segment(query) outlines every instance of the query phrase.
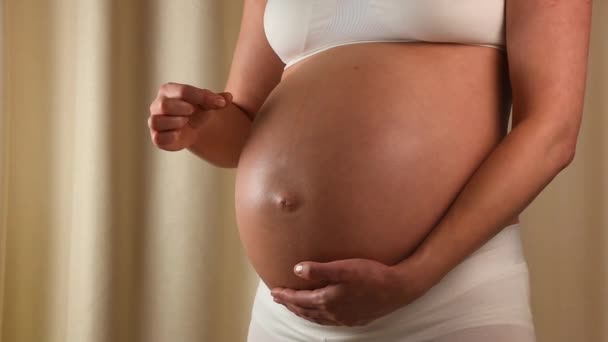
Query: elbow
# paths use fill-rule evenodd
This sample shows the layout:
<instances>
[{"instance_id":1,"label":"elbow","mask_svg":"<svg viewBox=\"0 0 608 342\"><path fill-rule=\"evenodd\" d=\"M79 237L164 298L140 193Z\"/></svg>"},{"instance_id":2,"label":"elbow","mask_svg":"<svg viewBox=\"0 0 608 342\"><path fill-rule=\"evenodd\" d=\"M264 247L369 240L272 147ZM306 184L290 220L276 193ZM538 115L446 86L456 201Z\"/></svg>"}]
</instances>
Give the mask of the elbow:
<instances>
[{"instance_id":1,"label":"elbow","mask_svg":"<svg viewBox=\"0 0 608 342\"><path fill-rule=\"evenodd\" d=\"M558 166L560 171L569 166L574 160L576 152L576 139L568 140L561 142L559 149L558 156L557 161L558 159Z\"/></svg>"},{"instance_id":2,"label":"elbow","mask_svg":"<svg viewBox=\"0 0 608 342\"><path fill-rule=\"evenodd\" d=\"M573 163L576 154L576 150L580 120L567 119L563 118L558 120L555 116L544 117L538 116L531 116L516 124L515 128L520 127L524 131L529 130L531 140L535 140L537 146L543 146L538 152L544 161L548 163L548 167L553 168L556 174Z\"/></svg>"},{"instance_id":3,"label":"elbow","mask_svg":"<svg viewBox=\"0 0 608 342\"><path fill-rule=\"evenodd\" d=\"M561 125L561 128L555 130L556 132L553 141L553 147L556 163L560 171L569 166L574 160L576 154L576 150L579 127L579 122L566 122Z\"/></svg>"}]
</instances>

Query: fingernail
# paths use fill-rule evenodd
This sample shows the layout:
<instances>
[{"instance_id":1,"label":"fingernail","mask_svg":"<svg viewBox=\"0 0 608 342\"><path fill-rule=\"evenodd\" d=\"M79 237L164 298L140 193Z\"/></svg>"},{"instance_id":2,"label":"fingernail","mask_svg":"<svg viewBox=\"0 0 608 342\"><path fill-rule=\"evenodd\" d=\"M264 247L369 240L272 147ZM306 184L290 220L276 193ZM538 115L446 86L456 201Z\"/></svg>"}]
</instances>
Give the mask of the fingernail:
<instances>
[{"instance_id":1,"label":"fingernail","mask_svg":"<svg viewBox=\"0 0 608 342\"><path fill-rule=\"evenodd\" d=\"M214 104L220 106L222 106L226 104L226 102L224 98L222 97L218 98L217 97L214 101Z\"/></svg>"},{"instance_id":2,"label":"fingernail","mask_svg":"<svg viewBox=\"0 0 608 342\"><path fill-rule=\"evenodd\" d=\"M303 265L299 264L297 264L294 268L294 272L297 274L301 274L303 270Z\"/></svg>"}]
</instances>

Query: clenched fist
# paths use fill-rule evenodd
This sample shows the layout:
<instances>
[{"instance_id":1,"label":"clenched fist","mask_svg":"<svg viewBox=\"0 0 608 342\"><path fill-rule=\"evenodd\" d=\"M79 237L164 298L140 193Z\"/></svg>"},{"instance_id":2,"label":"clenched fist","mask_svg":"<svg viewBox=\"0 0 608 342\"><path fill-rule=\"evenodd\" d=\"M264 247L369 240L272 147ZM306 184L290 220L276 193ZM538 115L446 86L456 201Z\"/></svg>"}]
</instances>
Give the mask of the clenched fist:
<instances>
[{"instance_id":1,"label":"clenched fist","mask_svg":"<svg viewBox=\"0 0 608 342\"><path fill-rule=\"evenodd\" d=\"M148 125L152 141L159 148L169 151L177 151L191 146L196 140L200 128L207 117L208 111L222 108L232 101L232 96L229 92L225 92L217 94L207 89L203 89L188 85L169 82L161 86L156 97L150 106L150 115L148 119Z\"/></svg>"}]
</instances>

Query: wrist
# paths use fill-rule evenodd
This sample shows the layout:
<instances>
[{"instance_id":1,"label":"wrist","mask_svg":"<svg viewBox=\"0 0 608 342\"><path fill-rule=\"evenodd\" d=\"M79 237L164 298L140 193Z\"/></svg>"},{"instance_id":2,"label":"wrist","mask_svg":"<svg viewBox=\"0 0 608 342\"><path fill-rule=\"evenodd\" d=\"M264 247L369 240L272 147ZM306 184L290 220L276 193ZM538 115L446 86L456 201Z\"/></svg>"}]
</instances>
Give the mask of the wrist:
<instances>
[{"instance_id":1,"label":"wrist","mask_svg":"<svg viewBox=\"0 0 608 342\"><path fill-rule=\"evenodd\" d=\"M423 294L440 281L443 276L432 266L431 259L428 255L420 250L419 250L397 264L391 266L395 274L398 278L402 289L405 291L404 296L406 298L411 298L413 294L416 297Z\"/></svg>"}]
</instances>

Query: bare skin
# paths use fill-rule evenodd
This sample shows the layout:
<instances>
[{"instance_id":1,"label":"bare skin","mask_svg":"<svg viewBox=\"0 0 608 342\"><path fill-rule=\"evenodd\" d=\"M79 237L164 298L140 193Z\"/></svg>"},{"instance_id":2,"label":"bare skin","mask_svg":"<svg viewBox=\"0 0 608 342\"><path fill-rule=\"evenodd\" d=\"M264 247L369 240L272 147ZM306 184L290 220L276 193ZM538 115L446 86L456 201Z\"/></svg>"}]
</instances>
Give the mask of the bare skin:
<instances>
[{"instance_id":1,"label":"bare skin","mask_svg":"<svg viewBox=\"0 0 608 342\"><path fill-rule=\"evenodd\" d=\"M433 228L477 167L506 134L511 95L505 54L494 48L455 44L403 43L378 42L335 47L308 58L287 69L256 115L249 138L240 155L236 181L236 216L242 242L250 261L264 282L271 288L277 286L295 289L313 289L326 284L296 277L291 269L301 260L328 261L351 258L372 259L391 265L408 257ZM509 224L520 222L516 215Z\"/></svg>"}]
</instances>

